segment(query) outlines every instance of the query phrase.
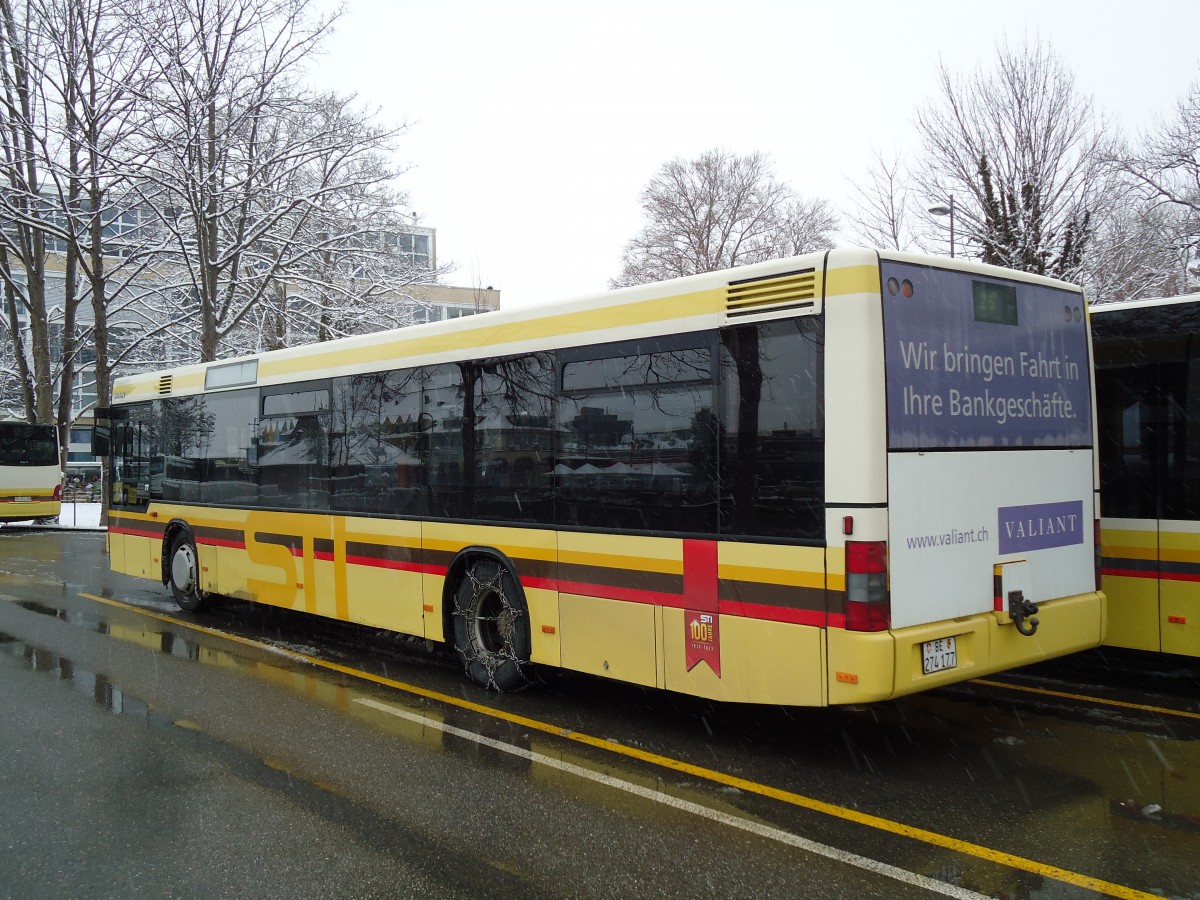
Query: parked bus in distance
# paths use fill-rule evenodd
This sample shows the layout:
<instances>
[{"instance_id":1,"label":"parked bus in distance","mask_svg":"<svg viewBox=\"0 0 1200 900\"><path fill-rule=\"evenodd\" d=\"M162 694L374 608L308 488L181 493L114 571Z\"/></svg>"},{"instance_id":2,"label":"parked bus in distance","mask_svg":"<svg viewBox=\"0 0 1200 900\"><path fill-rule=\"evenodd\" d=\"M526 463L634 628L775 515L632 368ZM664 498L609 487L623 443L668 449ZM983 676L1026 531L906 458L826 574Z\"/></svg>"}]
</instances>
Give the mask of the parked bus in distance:
<instances>
[{"instance_id":1,"label":"parked bus in distance","mask_svg":"<svg viewBox=\"0 0 1200 900\"><path fill-rule=\"evenodd\" d=\"M1175 298L1102 304L1091 309L1096 368L1102 513L1103 586L1109 600L1108 645L1200 657L1200 346L1200 293Z\"/></svg>"},{"instance_id":2,"label":"parked bus in distance","mask_svg":"<svg viewBox=\"0 0 1200 900\"><path fill-rule=\"evenodd\" d=\"M0 522L9 522L57 518L60 512L62 485L57 428L53 425L35 424L18 421L0 421Z\"/></svg>"},{"instance_id":3,"label":"parked bus in distance","mask_svg":"<svg viewBox=\"0 0 1200 900\"><path fill-rule=\"evenodd\" d=\"M595 295L541 308L510 310L119 379L100 426L112 434L109 545L114 570L164 582L183 609L196 610L214 593L447 642L457 649L470 680L498 690L523 687L537 666L556 667L722 701L818 706L883 700L1096 646L1103 639L1104 601L1098 590L1092 367L1084 301L1078 287L955 259L840 249Z\"/></svg>"}]
</instances>

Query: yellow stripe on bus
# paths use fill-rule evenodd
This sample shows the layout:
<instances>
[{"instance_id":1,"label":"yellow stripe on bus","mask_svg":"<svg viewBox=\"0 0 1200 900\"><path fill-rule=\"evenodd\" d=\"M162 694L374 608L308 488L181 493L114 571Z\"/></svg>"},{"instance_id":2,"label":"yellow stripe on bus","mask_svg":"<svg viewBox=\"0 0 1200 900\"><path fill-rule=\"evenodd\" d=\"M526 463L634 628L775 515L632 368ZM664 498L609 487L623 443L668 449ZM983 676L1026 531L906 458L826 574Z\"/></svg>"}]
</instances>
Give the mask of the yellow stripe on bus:
<instances>
[{"instance_id":1,"label":"yellow stripe on bus","mask_svg":"<svg viewBox=\"0 0 1200 900\"><path fill-rule=\"evenodd\" d=\"M748 566L723 564L719 565L719 576L724 579L775 585L816 588L820 589L826 587L826 577L824 571L770 569Z\"/></svg>"},{"instance_id":2,"label":"yellow stripe on bus","mask_svg":"<svg viewBox=\"0 0 1200 900\"><path fill-rule=\"evenodd\" d=\"M371 346L356 345L349 348L277 359L260 357L260 380L353 364L380 363L441 354L469 354L473 350L534 341L561 335L583 335L650 323L664 322L721 312L725 291L708 290L694 293L639 301L622 305L529 318L492 325L482 321L479 327L406 339L398 338Z\"/></svg>"},{"instance_id":3,"label":"yellow stripe on bus","mask_svg":"<svg viewBox=\"0 0 1200 900\"><path fill-rule=\"evenodd\" d=\"M826 270L826 297L841 295L868 293L879 294L881 290L879 267L874 265L853 266Z\"/></svg>"}]
</instances>

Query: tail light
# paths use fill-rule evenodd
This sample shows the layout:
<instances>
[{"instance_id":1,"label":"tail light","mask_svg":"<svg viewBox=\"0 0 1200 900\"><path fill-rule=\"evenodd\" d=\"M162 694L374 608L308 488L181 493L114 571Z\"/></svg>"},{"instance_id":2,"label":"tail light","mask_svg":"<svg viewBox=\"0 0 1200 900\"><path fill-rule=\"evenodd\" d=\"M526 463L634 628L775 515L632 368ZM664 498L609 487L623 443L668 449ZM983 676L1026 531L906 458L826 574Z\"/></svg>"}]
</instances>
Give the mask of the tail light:
<instances>
[{"instance_id":1,"label":"tail light","mask_svg":"<svg viewBox=\"0 0 1200 900\"><path fill-rule=\"evenodd\" d=\"M55 487L53 497L55 501L61 502L62 496L62 485L60 484Z\"/></svg>"},{"instance_id":2,"label":"tail light","mask_svg":"<svg viewBox=\"0 0 1200 900\"><path fill-rule=\"evenodd\" d=\"M1094 556L1095 578L1095 589L1099 592L1102 588L1102 564L1101 523L1099 519L1094 519Z\"/></svg>"},{"instance_id":3,"label":"tail light","mask_svg":"<svg viewBox=\"0 0 1200 900\"><path fill-rule=\"evenodd\" d=\"M884 631L890 627L890 603L887 585L887 553L886 542L847 541L845 545L846 559L846 600L845 607L846 629L852 631Z\"/></svg>"}]
</instances>

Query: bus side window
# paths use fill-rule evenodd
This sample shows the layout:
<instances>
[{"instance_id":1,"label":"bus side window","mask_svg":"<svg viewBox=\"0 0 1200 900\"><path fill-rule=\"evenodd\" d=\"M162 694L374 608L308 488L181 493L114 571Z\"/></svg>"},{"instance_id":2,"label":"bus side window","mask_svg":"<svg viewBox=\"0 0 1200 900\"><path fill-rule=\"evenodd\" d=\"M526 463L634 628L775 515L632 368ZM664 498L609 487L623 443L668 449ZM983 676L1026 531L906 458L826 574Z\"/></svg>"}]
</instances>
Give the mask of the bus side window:
<instances>
[{"instance_id":1,"label":"bus side window","mask_svg":"<svg viewBox=\"0 0 1200 900\"><path fill-rule=\"evenodd\" d=\"M821 539L824 535L824 472L823 319L813 316L728 328L723 333L720 371L721 495L721 534Z\"/></svg>"}]
</instances>

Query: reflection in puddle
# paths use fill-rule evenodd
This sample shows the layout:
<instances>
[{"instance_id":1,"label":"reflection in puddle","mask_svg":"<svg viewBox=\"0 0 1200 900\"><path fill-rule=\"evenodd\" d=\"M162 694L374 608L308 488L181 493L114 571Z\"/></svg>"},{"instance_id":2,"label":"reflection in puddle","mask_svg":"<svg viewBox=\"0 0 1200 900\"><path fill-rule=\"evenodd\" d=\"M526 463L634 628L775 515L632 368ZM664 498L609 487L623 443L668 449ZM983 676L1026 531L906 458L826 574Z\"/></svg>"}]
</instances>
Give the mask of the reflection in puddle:
<instances>
[{"instance_id":1,"label":"reflection in puddle","mask_svg":"<svg viewBox=\"0 0 1200 900\"><path fill-rule=\"evenodd\" d=\"M239 672L337 710L384 733L426 750L477 759L491 766L537 772L526 759L499 752L487 744L460 738L455 731L481 732L529 751L536 749L589 768L611 772L622 770L601 753L600 758L548 738L531 737L530 733L512 734L498 722L480 721L476 715L454 707L444 709L398 693L387 693L388 706L408 712L408 718L382 713L371 705L380 695L361 689L359 679L344 674L314 673L310 662L267 662L200 643L175 633L107 622L41 602L23 601L16 604L31 612L57 619L161 654ZM148 703L128 697L106 677L80 669L69 660L0 632L0 647L25 661L35 672L54 673L105 708L120 714L135 709L144 720L150 715ZM626 771L623 776L662 789L669 787L661 778Z\"/></svg>"},{"instance_id":2,"label":"reflection in puddle","mask_svg":"<svg viewBox=\"0 0 1200 900\"><path fill-rule=\"evenodd\" d=\"M95 618L86 616L77 612L69 612L63 609L35 601L16 601L16 606L41 615L45 615L78 626L82 626L101 634L108 634L108 624Z\"/></svg>"},{"instance_id":3,"label":"reflection in puddle","mask_svg":"<svg viewBox=\"0 0 1200 900\"><path fill-rule=\"evenodd\" d=\"M88 697L101 707L116 714L130 715L150 725L150 706L144 701L129 695L113 684L106 676L78 667L70 660L44 649L30 645L0 631L0 651L24 661L29 668L36 672L55 675L82 695Z\"/></svg>"},{"instance_id":4,"label":"reflection in puddle","mask_svg":"<svg viewBox=\"0 0 1200 900\"><path fill-rule=\"evenodd\" d=\"M35 601L19 601L15 605L32 612L51 617L108 636L179 658L199 660L201 656L201 646L194 641L169 631L148 631L140 627L131 627L102 621L78 612L69 611ZM228 656L218 651L208 651L214 654Z\"/></svg>"}]
</instances>

